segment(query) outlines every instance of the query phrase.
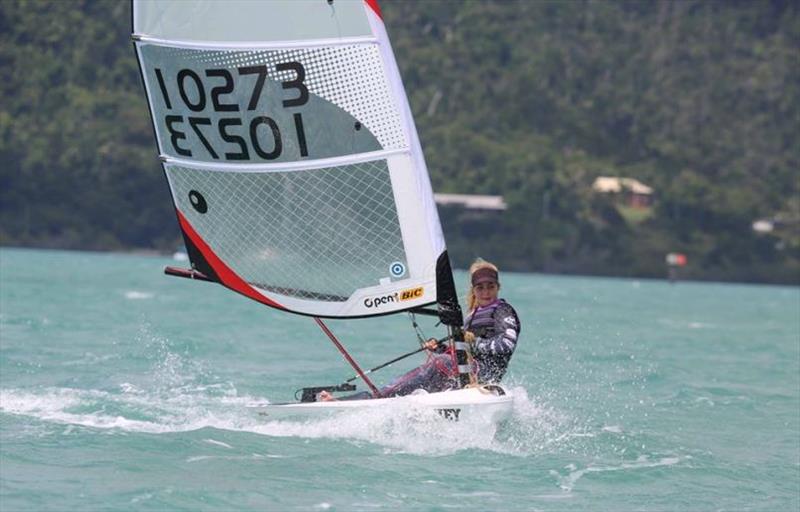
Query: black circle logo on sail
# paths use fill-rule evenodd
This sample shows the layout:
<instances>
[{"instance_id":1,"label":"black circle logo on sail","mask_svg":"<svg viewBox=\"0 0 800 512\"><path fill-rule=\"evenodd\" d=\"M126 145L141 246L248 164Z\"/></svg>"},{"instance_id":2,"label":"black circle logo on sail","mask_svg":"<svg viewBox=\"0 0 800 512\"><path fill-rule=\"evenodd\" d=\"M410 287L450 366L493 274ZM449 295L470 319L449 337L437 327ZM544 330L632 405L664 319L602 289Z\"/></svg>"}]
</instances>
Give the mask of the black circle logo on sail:
<instances>
[{"instance_id":1,"label":"black circle logo on sail","mask_svg":"<svg viewBox=\"0 0 800 512\"><path fill-rule=\"evenodd\" d=\"M208 210L208 206L206 201L204 197L198 192L194 190L191 190L188 195L191 203L194 209L201 214L205 214Z\"/></svg>"}]
</instances>

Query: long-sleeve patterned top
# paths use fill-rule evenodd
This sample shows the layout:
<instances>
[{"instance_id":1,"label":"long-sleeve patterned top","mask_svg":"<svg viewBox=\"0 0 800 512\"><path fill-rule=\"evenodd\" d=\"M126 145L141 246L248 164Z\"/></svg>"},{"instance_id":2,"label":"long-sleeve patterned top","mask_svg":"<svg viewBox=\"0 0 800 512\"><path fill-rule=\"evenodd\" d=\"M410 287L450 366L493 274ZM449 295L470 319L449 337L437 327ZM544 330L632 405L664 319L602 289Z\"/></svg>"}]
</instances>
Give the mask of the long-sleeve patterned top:
<instances>
[{"instance_id":1,"label":"long-sleeve patterned top","mask_svg":"<svg viewBox=\"0 0 800 512\"><path fill-rule=\"evenodd\" d=\"M512 306L500 298L492 304L474 309L465 319L464 329L473 332L476 338L473 350L473 355L478 365L478 380L482 383L499 383L505 373L516 346L521 328L519 318Z\"/></svg>"}]
</instances>

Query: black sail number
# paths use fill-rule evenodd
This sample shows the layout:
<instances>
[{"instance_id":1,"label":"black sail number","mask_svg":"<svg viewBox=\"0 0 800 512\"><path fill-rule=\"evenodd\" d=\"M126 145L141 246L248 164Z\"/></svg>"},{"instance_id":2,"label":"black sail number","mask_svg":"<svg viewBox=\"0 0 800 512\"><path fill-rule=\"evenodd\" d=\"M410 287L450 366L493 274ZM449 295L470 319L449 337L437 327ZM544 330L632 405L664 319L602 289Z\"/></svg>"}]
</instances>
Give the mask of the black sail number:
<instances>
[{"instance_id":1,"label":"black sail number","mask_svg":"<svg viewBox=\"0 0 800 512\"><path fill-rule=\"evenodd\" d=\"M212 104L215 112L226 112L239 111L239 106L237 103L231 104L223 104L220 100L220 96L224 94L226 95L232 93L234 90L234 81L230 72L225 69L212 69L205 72L206 76L210 78L220 77L225 81L224 85L213 87L211 90L211 94Z\"/></svg>"},{"instance_id":2,"label":"black sail number","mask_svg":"<svg viewBox=\"0 0 800 512\"><path fill-rule=\"evenodd\" d=\"M295 72L296 78L293 80L282 82L282 87L284 90L291 89L297 90L299 94L296 98L285 100L282 103L284 107L299 106L306 104L309 97L308 90L304 83L305 75L305 70L301 63L292 60L292 62L280 63L275 66L278 71L285 71L290 70Z\"/></svg>"},{"instance_id":3,"label":"black sail number","mask_svg":"<svg viewBox=\"0 0 800 512\"><path fill-rule=\"evenodd\" d=\"M310 94L305 83L306 72L302 63L295 61L275 63L275 73L290 72L293 76L287 78L285 73L281 82L283 97L279 99L281 107L293 110L281 116L273 116L259 110L259 104L265 92L265 84L270 71L266 65L259 65L239 67L234 70L222 69L207 69L199 72L188 68L180 69L173 76L159 68L153 70L167 113L163 118L173 151L179 156L232 161L247 161L253 154L264 160L274 160L282 156L286 135L297 140L289 147L297 147L300 157L308 157L309 142L306 137L302 113L295 108L308 104ZM231 113L244 111L256 113L254 118L230 117ZM182 116L172 112L185 109L200 115ZM177 89L180 99L179 106L169 94ZM210 111L227 114L222 117L210 117ZM238 97L246 98L246 107L234 99Z\"/></svg>"},{"instance_id":4,"label":"black sail number","mask_svg":"<svg viewBox=\"0 0 800 512\"><path fill-rule=\"evenodd\" d=\"M276 123L273 119L265 116L259 116L252 121L250 125L250 136L254 149L259 156L267 160L272 160L279 157L282 151L282 141L280 132ZM258 136L258 127L262 124L267 125L271 130L273 142L273 150L269 152L265 152L261 147Z\"/></svg>"},{"instance_id":5,"label":"black sail number","mask_svg":"<svg viewBox=\"0 0 800 512\"><path fill-rule=\"evenodd\" d=\"M191 127L200 141L214 160L219 159L218 155L202 132L199 128L200 125L211 126L211 118L189 117L188 120Z\"/></svg>"},{"instance_id":6,"label":"black sail number","mask_svg":"<svg viewBox=\"0 0 800 512\"><path fill-rule=\"evenodd\" d=\"M225 141L239 146L240 150L239 152L226 152L225 156L227 160L249 160L250 157L247 144L244 138L239 135L228 133L228 127L233 126L242 126L242 121L238 118L226 118L219 121L219 130L221 138Z\"/></svg>"},{"instance_id":7,"label":"black sail number","mask_svg":"<svg viewBox=\"0 0 800 512\"><path fill-rule=\"evenodd\" d=\"M258 66L242 67L236 69L241 76L255 74L257 76L248 105L247 109L251 111L256 109L260 98L267 75L267 67L262 65Z\"/></svg>"},{"instance_id":8,"label":"black sail number","mask_svg":"<svg viewBox=\"0 0 800 512\"><path fill-rule=\"evenodd\" d=\"M195 112L200 112L204 110L206 106L206 100L205 91L202 80L200 78L194 71L187 69L182 69L178 74L177 78L180 96L186 106L191 110ZM193 82L198 99L198 103L192 103L189 98L189 95L187 91L187 77L189 82Z\"/></svg>"},{"instance_id":9,"label":"black sail number","mask_svg":"<svg viewBox=\"0 0 800 512\"><path fill-rule=\"evenodd\" d=\"M180 155L191 157L192 153L191 150L180 147L179 140L186 140L186 134L175 126L176 123L180 123L183 119L182 116L172 115L165 116L165 122L170 135L170 141L175 152Z\"/></svg>"}]
</instances>

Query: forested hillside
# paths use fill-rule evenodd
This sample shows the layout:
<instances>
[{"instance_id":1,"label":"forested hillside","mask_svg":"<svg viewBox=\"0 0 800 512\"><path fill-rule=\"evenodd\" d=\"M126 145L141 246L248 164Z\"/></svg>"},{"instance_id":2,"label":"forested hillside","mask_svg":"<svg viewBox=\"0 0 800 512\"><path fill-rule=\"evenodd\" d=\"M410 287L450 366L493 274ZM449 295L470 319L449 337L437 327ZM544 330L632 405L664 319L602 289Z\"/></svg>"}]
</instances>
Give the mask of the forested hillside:
<instances>
[{"instance_id":1,"label":"forested hillside","mask_svg":"<svg viewBox=\"0 0 800 512\"><path fill-rule=\"evenodd\" d=\"M687 278L800 283L800 143L800 18L796 1L566 2L384 1L381 6L416 120L436 192L503 195L510 208L502 214L468 215L450 208L441 211L451 256L461 268L478 254L508 269L634 276L664 276L664 255L673 250L688 255ZM0 244L93 249L150 248L173 251L180 241L166 183L158 163L148 110L130 38L130 4L126 1L6 1L0 2L0 92ZM634 177L654 189L652 208L632 212L611 195L593 192L591 183L600 175ZM751 228L755 219L773 220L773 232L758 234Z\"/></svg>"}]
</instances>

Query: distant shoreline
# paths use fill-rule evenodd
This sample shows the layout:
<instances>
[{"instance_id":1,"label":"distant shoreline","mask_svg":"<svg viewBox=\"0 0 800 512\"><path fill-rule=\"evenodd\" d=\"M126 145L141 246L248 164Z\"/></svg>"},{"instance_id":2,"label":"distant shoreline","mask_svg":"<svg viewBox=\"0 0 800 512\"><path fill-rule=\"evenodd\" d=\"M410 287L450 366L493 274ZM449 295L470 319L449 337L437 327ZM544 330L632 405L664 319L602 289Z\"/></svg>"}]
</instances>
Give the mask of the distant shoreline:
<instances>
[{"instance_id":1,"label":"distant shoreline","mask_svg":"<svg viewBox=\"0 0 800 512\"><path fill-rule=\"evenodd\" d=\"M101 255L110 254L151 257L156 258L173 259L174 254L184 251L180 247L173 251L164 251L156 249L146 248L112 249L105 250L97 249L75 249L44 247L37 247L0 244L0 250L17 250L50 251L84 253ZM664 277L652 276L642 276L620 275L588 273L546 272L539 270L503 270L506 274L524 273L554 276L582 278L587 277L630 280L635 281L641 280L645 281L669 281L665 271ZM675 283L707 283L778 286L800 287L800 275L796 281L779 281L727 280L700 277L694 275L689 277L676 279ZM466 272L465 268L454 267L455 271ZM183 260L187 265L189 261Z\"/></svg>"}]
</instances>

